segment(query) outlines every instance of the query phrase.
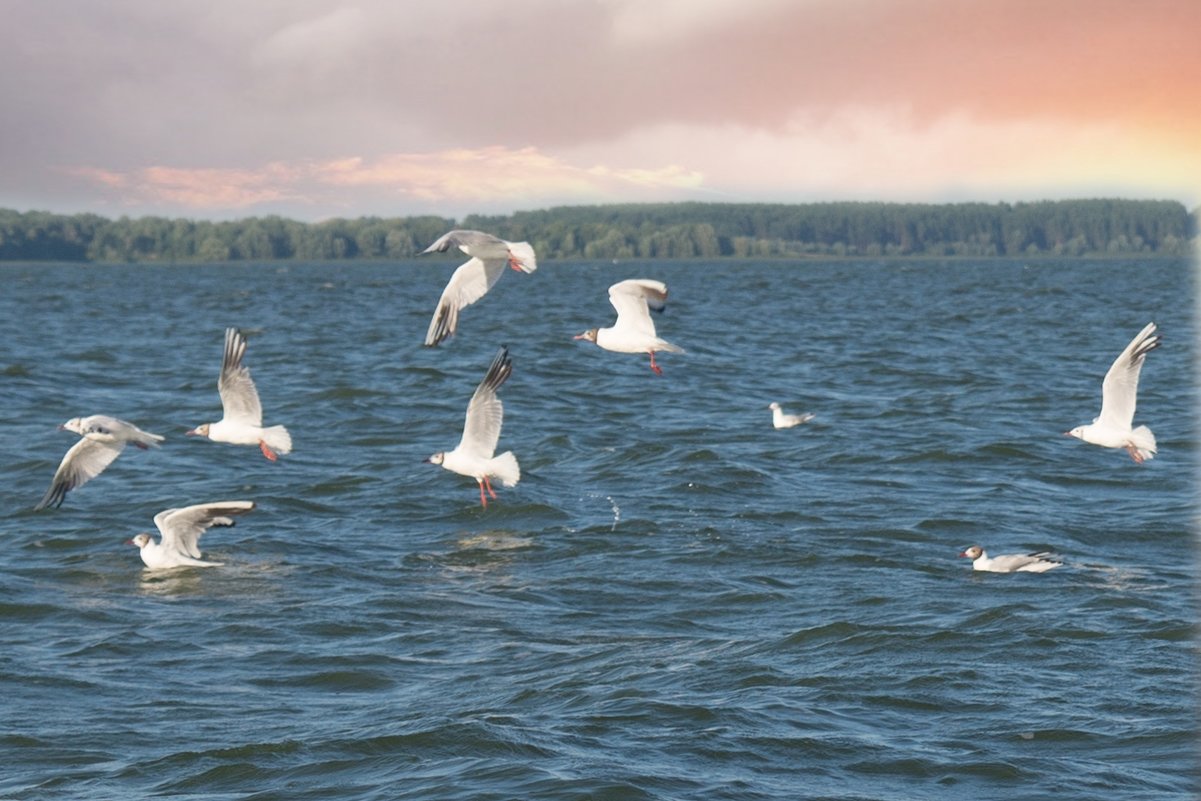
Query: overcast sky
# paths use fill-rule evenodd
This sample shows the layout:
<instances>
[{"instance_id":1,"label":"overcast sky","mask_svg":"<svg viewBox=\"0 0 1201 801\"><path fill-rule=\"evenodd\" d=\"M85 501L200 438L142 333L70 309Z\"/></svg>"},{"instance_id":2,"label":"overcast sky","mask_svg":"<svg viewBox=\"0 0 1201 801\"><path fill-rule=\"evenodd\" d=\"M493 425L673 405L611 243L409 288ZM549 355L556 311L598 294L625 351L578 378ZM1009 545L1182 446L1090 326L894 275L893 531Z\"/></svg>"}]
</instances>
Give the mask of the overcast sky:
<instances>
[{"instance_id":1,"label":"overcast sky","mask_svg":"<svg viewBox=\"0 0 1201 801\"><path fill-rule=\"evenodd\" d=\"M0 208L224 219L273 213L312 221L335 216L438 214L447 216L615 201L1007 200L1108 196L1179 199L1194 209L1201 201L1201 5L1197 0L641 0L104 0L0 0Z\"/></svg>"}]
</instances>

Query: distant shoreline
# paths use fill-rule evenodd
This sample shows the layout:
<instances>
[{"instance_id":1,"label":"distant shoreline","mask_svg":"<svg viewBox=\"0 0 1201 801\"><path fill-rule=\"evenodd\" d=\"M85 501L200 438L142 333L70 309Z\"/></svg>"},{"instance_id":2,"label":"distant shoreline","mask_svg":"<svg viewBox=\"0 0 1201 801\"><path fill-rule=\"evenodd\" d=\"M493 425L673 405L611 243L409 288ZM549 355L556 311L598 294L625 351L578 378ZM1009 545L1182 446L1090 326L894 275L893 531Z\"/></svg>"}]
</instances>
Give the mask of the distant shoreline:
<instances>
[{"instance_id":1,"label":"distant shoreline","mask_svg":"<svg viewBox=\"0 0 1201 801\"><path fill-rule=\"evenodd\" d=\"M348 260L399 260L414 257L445 231L458 227L484 230L511 241L530 241L541 259L795 259L1016 258L1159 256L1184 257L1193 254L1198 234L1198 215L1174 200L1085 199L1020 203L964 203L930 204L848 202L789 204L759 203L682 203L573 206L495 216L471 215L460 221L434 216L339 219L308 223L272 216L217 222L161 217L111 219L91 214L63 215L0 209L0 262L158 263L269 262Z\"/></svg>"}]
</instances>

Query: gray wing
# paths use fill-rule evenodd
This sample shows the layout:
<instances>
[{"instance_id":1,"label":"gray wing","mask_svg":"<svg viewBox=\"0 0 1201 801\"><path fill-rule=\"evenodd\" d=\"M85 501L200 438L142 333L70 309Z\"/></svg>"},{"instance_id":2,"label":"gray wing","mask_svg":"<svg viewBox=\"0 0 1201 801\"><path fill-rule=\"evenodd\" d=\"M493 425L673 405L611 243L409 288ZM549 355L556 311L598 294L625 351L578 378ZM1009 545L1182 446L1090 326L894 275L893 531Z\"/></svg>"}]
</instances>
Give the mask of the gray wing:
<instances>
[{"instance_id":1,"label":"gray wing","mask_svg":"<svg viewBox=\"0 0 1201 801\"><path fill-rule=\"evenodd\" d=\"M507 244L497 237L483 232L474 230L457 229L444 234L421 253L445 252L453 248L457 248L469 255L479 255L479 251L486 249L503 250L507 249Z\"/></svg>"},{"instance_id":2,"label":"gray wing","mask_svg":"<svg viewBox=\"0 0 1201 801\"><path fill-rule=\"evenodd\" d=\"M492 362L484 378L473 395L467 410L463 435L458 447L462 451L487 459L493 456L498 442L503 420L503 405L496 392L512 373L512 365L507 347L502 346Z\"/></svg>"},{"instance_id":3,"label":"gray wing","mask_svg":"<svg viewBox=\"0 0 1201 801\"><path fill-rule=\"evenodd\" d=\"M234 526L234 521L229 515L242 514L254 509L254 503L249 501L225 501L164 510L154 516L154 521L162 536L161 545L197 559L201 558L198 542L202 534L211 526Z\"/></svg>"},{"instance_id":4,"label":"gray wing","mask_svg":"<svg viewBox=\"0 0 1201 801\"><path fill-rule=\"evenodd\" d=\"M125 440L98 439L85 435L65 454L53 478L50 487L34 510L40 510L49 506L62 506L66 493L81 486L102 472L118 457L125 447Z\"/></svg>"},{"instance_id":5,"label":"gray wing","mask_svg":"<svg viewBox=\"0 0 1201 801\"><path fill-rule=\"evenodd\" d=\"M113 417L105 415L93 415L82 420L80 434L94 439L106 439L110 441L120 440L130 442L143 449L151 445L156 446L164 437L144 431L132 423Z\"/></svg>"},{"instance_id":6,"label":"gray wing","mask_svg":"<svg viewBox=\"0 0 1201 801\"><path fill-rule=\"evenodd\" d=\"M617 312L616 327L623 327L655 337L655 328L649 313L650 309L660 310L664 308L667 296L667 288L664 283L649 279L629 279L613 285L609 288L609 300Z\"/></svg>"},{"instance_id":7,"label":"gray wing","mask_svg":"<svg viewBox=\"0 0 1201 801\"><path fill-rule=\"evenodd\" d=\"M261 426L262 420L261 403L248 369L241 364L246 348L246 340L239 330L231 327L226 330L222 367L218 383L218 387L223 407L225 419L241 421L256 426Z\"/></svg>"},{"instance_id":8,"label":"gray wing","mask_svg":"<svg viewBox=\"0 0 1201 801\"><path fill-rule=\"evenodd\" d=\"M1142 366L1147 353L1159 346L1162 337L1155 335L1156 323L1149 323L1128 345L1113 363L1103 380L1102 393L1102 406L1098 421L1128 428L1132 423L1136 407L1138 382Z\"/></svg>"},{"instance_id":9,"label":"gray wing","mask_svg":"<svg viewBox=\"0 0 1201 801\"><path fill-rule=\"evenodd\" d=\"M504 272L506 259L482 259L475 256L456 269L441 296L428 330L424 345L433 347L455 332L460 309L479 300L494 286Z\"/></svg>"}]
</instances>

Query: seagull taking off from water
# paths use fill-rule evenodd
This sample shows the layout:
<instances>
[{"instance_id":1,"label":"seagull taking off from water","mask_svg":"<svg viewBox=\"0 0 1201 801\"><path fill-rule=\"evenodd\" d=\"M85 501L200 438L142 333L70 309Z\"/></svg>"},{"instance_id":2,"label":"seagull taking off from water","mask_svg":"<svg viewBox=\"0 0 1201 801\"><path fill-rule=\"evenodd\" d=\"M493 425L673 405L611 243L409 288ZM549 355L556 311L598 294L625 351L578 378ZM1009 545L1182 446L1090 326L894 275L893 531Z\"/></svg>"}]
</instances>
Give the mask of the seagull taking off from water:
<instances>
[{"instance_id":1,"label":"seagull taking off from water","mask_svg":"<svg viewBox=\"0 0 1201 801\"><path fill-rule=\"evenodd\" d=\"M526 242L509 242L483 232L471 230L452 230L441 237L421 253L445 252L455 247L472 258L456 269L441 296L423 344L432 348L456 332L460 309L481 299L500 278L506 265L516 271L531 273L537 269L534 249Z\"/></svg>"},{"instance_id":2,"label":"seagull taking off from water","mask_svg":"<svg viewBox=\"0 0 1201 801\"><path fill-rule=\"evenodd\" d=\"M82 438L67 451L56 471L49 488L34 510L40 510L50 506L61 506L68 492L81 486L105 470L123 451L128 442L143 450L152 446L157 447L164 437L146 432L131 423L106 415L94 415L87 417L76 417L59 426L60 430L72 431Z\"/></svg>"},{"instance_id":3,"label":"seagull taking off from water","mask_svg":"<svg viewBox=\"0 0 1201 801\"><path fill-rule=\"evenodd\" d=\"M489 479L498 478L504 487L513 487L520 479L520 469L516 458L510 450L493 457L499 438L503 420L503 405L497 394L498 389L511 376L512 366L507 347L502 346L492 362L484 378L475 391L468 406L462 438L454 451L436 453L424 460L461 475L473 477L479 486L481 506L488 507L484 489L494 500L496 496Z\"/></svg>"},{"instance_id":4,"label":"seagull taking off from water","mask_svg":"<svg viewBox=\"0 0 1201 801\"><path fill-rule=\"evenodd\" d=\"M1090 424L1076 427L1065 433L1089 443L1110 448L1124 448L1135 462L1140 464L1154 457L1157 451L1155 438L1151 430L1144 425L1131 429L1135 411L1139 376L1146 354L1160 345L1161 337L1155 333L1157 326L1152 322L1142 329L1115 360L1105 376L1102 386L1102 405L1100 415Z\"/></svg>"},{"instance_id":5,"label":"seagull taking off from water","mask_svg":"<svg viewBox=\"0 0 1201 801\"><path fill-rule=\"evenodd\" d=\"M1038 553L1026 555L1016 554L1001 555L990 558L981 546L974 544L958 555L972 560L973 570L980 571L1003 573L1022 572L1034 572L1041 573L1062 565L1064 563L1047 558L1051 555L1047 553Z\"/></svg>"},{"instance_id":6,"label":"seagull taking off from water","mask_svg":"<svg viewBox=\"0 0 1201 801\"><path fill-rule=\"evenodd\" d=\"M154 521L161 534L161 541L156 543L149 533L140 533L125 543L139 547L141 559L147 567L152 569L191 566L204 567L219 566L223 563L203 560L197 544L201 536L211 526L232 526L236 523L229 515L243 514L253 509L255 505L249 501L225 501L164 510L154 516Z\"/></svg>"},{"instance_id":7,"label":"seagull taking off from water","mask_svg":"<svg viewBox=\"0 0 1201 801\"><path fill-rule=\"evenodd\" d=\"M769 406L773 414L773 426L777 429L790 428L808 422L816 416L812 413L805 413L798 415L784 413L779 402L772 402Z\"/></svg>"},{"instance_id":8,"label":"seagull taking off from water","mask_svg":"<svg viewBox=\"0 0 1201 801\"><path fill-rule=\"evenodd\" d=\"M660 311L664 308L667 297L667 287L663 282L649 279L627 279L609 287L609 300L617 312L617 319L612 327L604 328L593 328L573 338L589 340L605 350L624 353L649 353L651 369L658 375L663 375L655 360L656 351L683 353L683 349L657 336L654 324L649 314L650 310Z\"/></svg>"},{"instance_id":9,"label":"seagull taking off from water","mask_svg":"<svg viewBox=\"0 0 1201 801\"><path fill-rule=\"evenodd\" d=\"M283 425L264 428L262 424L262 406L254 383L247 368L241 363L246 349L246 339L237 328L226 328L222 366L218 381L218 388L223 408L223 418L215 423L205 423L185 433L190 436L201 436L217 442L245 445L258 445L266 459L276 461L279 455L291 453L292 447L291 436Z\"/></svg>"}]
</instances>

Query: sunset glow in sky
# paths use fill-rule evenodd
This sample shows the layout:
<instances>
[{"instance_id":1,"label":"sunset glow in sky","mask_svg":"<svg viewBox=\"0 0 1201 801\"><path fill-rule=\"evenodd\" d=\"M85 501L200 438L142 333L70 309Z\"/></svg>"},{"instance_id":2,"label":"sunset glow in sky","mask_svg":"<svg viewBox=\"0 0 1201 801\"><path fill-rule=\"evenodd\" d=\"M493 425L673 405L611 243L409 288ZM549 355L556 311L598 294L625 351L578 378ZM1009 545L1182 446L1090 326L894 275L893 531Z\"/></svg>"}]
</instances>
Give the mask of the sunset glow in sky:
<instances>
[{"instance_id":1,"label":"sunset glow in sky","mask_svg":"<svg viewBox=\"0 0 1201 801\"><path fill-rule=\"evenodd\" d=\"M1194 0L674 0L360 0L213 0L209 2L6 0L0 46L0 208L224 219L273 213L312 221L335 216L494 213L567 204L652 201L1005 200L1109 196L1178 199L1193 210L1201 201L1201 6Z\"/></svg>"}]
</instances>

